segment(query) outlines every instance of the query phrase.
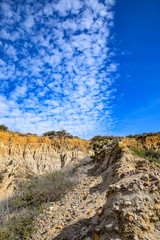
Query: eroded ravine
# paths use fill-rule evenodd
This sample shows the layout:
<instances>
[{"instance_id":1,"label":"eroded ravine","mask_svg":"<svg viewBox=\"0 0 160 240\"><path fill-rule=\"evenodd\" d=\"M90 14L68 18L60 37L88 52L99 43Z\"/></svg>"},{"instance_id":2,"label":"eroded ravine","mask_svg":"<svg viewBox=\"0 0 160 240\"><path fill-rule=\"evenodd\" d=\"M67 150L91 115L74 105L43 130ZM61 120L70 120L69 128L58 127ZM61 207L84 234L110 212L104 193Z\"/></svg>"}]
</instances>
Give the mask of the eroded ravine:
<instances>
[{"instance_id":1,"label":"eroded ravine","mask_svg":"<svg viewBox=\"0 0 160 240\"><path fill-rule=\"evenodd\" d=\"M78 180L76 188L66 194L66 197L59 202L55 204L39 218L38 227L38 232L32 239L77 240L112 240L160 240L160 165L156 162L147 160L141 157L134 156L130 149L126 148L122 143L116 143L101 149L95 156L93 161L79 167L75 175Z\"/></svg>"},{"instance_id":2,"label":"eroded ravine","mask_svg":"<svg viewBox=\"0 0 160 240\"><path fill-rule=\"evenodd\" d=\"M89 175L88 170L93 168L94 164L89 157L81 161L80 165L77 169L72 180L77 182L76 187L72 191L68 192L62 200L55 203L46 211L38 217L37 221L38 231L33 237L33 239L49 239L47 240L53 239L64 229L74 224L79 223L85 219L86 221L95 215L98 210L103 206L106 200L105 192L99 191L92 192L91 190L98 185L100 185L102 181L102 176L97 177ZM72 231L69 233L67 233L67 239L74 239L74 234ZM86 234L86 228L84 225L80 234L83 238Z\"/></svg>"}]
</instances>

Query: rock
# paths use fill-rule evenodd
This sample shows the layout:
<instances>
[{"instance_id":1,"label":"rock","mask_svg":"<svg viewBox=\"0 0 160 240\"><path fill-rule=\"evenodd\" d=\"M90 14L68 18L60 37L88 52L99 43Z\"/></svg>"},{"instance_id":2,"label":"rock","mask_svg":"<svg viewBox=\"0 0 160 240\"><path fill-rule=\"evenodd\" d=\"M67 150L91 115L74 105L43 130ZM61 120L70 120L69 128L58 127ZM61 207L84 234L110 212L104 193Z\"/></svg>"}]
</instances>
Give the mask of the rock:
<instances>
[{"instance_id":1,"label":"rock","mask_svg":"<svg viewBox=\"0 0 160 240\"><path fill-rule=\"evenodd\" d=\"M145 186L150 186L150 183L147 181L146 181L142 184Z\"/></svg>"},{"instance_id":2,"label":"rock","mask_svg":"<svg viewBox=\"0 0 160 240\"><path fill-rule=\"evenodd\" d=\"M102 215L103 211L103 209L99 209L98 211L97 209L97 215L100 217Z\"/></svg>"},{"instance_id":3,"label":"rock","mask_svg":"<svg viewBox=\"0 0 160 240\"><path fill-rule=\"evenodd\" d=\"M54 207L52 206L48 209L51 211L55 210L54 209Z\"/></svg>"},{"instance_id":4,"label":"rock","mask_svg":"<svg viewBox=\"0 0 160 240\"><path fill-rule=\"evenodd\" d=\"M149 175L147 174L145 174L141 176L141 180L148 181L149 179Z\"/></svg>"},{"instance_id":5,"label":"rock","mask_svg":"<svg viewBox=\"0 0 160 240\"><path fill-rule=\"evenodd\" d=\"M133 222L133 216L129 216L129 222Z\"/></svg>"},{"instance_id":6,"label":"rock","mask_svg":"<svg viewBox=\"0 0 160 240\"><path fill-rule=\"evenodd\" d=\"M130 216L131 216L135 215L131 212L128 212L126 213Z\"/></svg>"},{"instance_id":7,"label":"rock","mask_svg":"<svg viewBox=\"0 0 160 240\"><path fill-rule=\"evenodd\" d=\"M160 231L160 225L158 224L155 225L155 226L158 231Z\"/></svg>"},{"instance_id":8,"label":"rock","mask_svg":"<svg viewBox=\"0 0 160 240\"><path fill-rule=\"evenodd\" d=\"M113 227L113 226L112 222L111 224L107 224L106 227L106 229L110 231Z\"/></svg>"},{"instance_id":9,"label":"rock","mask_svg":"<svg viewBox=\"0 0 160 240\"><path fill-rule=\"evenodd\" d=\"M155 211L156 210L160 209L160 206L156 204L154 206Z\"/></svg>"},{"instance_id":10,"label":"rock","mask_svg":"<svg viewBox=\"0 0 160 240\"><path fill-rule=\"evenodd\" d=\"M134 236L133 239L134 240L139 240L138 236Z\"/></svg>"},{"instance_id":11,"label":"rock","mask_svg":"<svg viewBox=\"0 0 160 240\"><path fill-rule=\"evenodd\" d=\"M159 180L159 177L155 176L155 174L154 173L150 173L149 176L151 178L154 180Z\"/></svg>"},{"instance_id":12,"label":"rock","mask_svg":"<svg viewBox=\"0 0 160 240\"><path fill-rule=\"evenodd\" d=\"M127 174L128 173L124 172L120 175L120 178L124 178Z\"/></svg>"},{"instance_id":13,"label":"rock","mask_svg":"<svg viewBox=\"0 0 160 240\"><path fill-rule=\"evenodd\" d=\"M114 228L115 231L119 232L119 228L120 227L116 226Z\"/></svg>"},{"instance_id":14,"label":"rock","mask_svg":"<svg viewBox=\"0 0 160 240\"><path fill-rule=\"evenodd\" d=\"M63 229L63 226L61 225L57 225L56 228L59 229Z\"/></svg>"},{"instance_id":15,"label":"rock","mask_svg":"<svg viewBox=\"0 0 160 240\"><path fill-rule=\"evenodd\" d=\"M124 203L125 206L127 207L132 205L133 204L129 201L127 199Z\"/></svg>"},{"instance_id":16,"label":"rock","mask_svg":"<svg viewBox=\"0 0 160 240\"><path fill-rule=\"evenodd\" d=\"M156 187L152 187L151 189L151 193L152 192L158 191L158 188Z\"/></svg>"},{"instance_id":17,"label":"rock","mask_svg":"<svg viewBox=\"0 0 160 240\"><path fill-rule=\"evenodd\" d=\"M141 184L139 184L139 187L142 191L144 188L145 187Z\"/></svg>"},{"instance_id":18,"label":"rock","mask_svg":"<svg viewBox=\"0 0 160 240\"><path fill-rule=\"evenodd\" d=\"M139 170L147 171L149 170L145 167L138 167Z\"/></svg>"},{"instance_id":19,"label":"rock","mask_svg":"<svg viewBox=\"0 0 160 240\"><path fill-rule=\"evenodd\" d=\"M142 230L147 231L148 230L148 226L145 224L141 224L141 226Z\"/></svg>"},{"instance_id":20,"label":"rock","mask_svg":"<svg viewBox=\"0 0 160 240\"><path fill-rule=\"evenodd\" d=\"M154 223L159 221L159 218L155 216L156 217L152 217L151 219L152 223L153 221Z\"/></svg>"},{"instance_id":21,"label":"rock","mask_svg":"<svg viewBox=\"0 0 160 240\"><path fill-rule=\"evenodd\" d=\"M96 233L99 233L101 230L100 226L97 226L95 229Z\"/></svg>"},{"instance_id":22,"label":"rock","mask_svg":"<svg viewBox=\"0 0 160 240\"><path fill-rule=\"evenodd\" d=\"M119 206L113 206L113 210L115 211L119 211Z\"/></svg>"}]
</instances>

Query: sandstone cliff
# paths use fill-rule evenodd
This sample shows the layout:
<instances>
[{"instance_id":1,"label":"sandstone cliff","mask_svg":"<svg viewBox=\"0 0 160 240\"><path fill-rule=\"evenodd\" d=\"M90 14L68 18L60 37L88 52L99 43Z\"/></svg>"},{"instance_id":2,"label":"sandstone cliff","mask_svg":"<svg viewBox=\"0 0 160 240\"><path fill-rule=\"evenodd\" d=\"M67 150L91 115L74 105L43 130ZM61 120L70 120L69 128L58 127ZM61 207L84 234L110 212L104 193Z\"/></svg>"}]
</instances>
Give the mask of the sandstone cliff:
<instances>
[{"instance_id":1,"label":"sandstone cliff","mask_svg":"<svg viewBox=\"0 0 160 240\"><path fill-rule=\"evenodd\" d=\"M0 177L1 181L0 186L1 196L4 189L11 189L10 185L14 186L13 181L16 178L22 178L29 175L38 175L51 172L62 168L72 162L83 158L89 155L90 146L90 142L86 140L82 140L77 138L69 138L65 137L50 139L47 137L42 137L11 132L0 132Z\"/></svg>"},{"instance_id":2,"label":"sandstone cliff","mask_svg":"<svg viewBox=\"0 0 160 240\"><path fill-rule=\"evenodd\" d=\"M132 147L142 148L149 149L158 149L156 150L160 149L160 133L156 133L158 134L146 134L140 135L136 137L127 137L123 138L124 145L125 144L127 145L125 146Z\"/></svg>"}]
</instances>

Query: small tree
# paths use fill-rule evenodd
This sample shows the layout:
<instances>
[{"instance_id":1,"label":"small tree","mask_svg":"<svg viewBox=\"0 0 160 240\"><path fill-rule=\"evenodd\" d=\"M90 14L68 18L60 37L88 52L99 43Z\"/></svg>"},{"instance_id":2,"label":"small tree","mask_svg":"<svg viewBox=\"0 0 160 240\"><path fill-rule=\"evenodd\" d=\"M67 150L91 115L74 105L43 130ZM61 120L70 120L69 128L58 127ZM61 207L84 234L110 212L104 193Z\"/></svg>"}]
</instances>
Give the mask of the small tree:
<instances>
[{"instance_id":1,"label":"small tree","mask_svg":"<svg viewBox=\"0 0 160 240\"><path fill-rule=\"evenodd\" d=\"M0 131L8 131L8 127L6 127L6 126L2 124L1 126L0 124Z\"/></svg>"}]
</instances>

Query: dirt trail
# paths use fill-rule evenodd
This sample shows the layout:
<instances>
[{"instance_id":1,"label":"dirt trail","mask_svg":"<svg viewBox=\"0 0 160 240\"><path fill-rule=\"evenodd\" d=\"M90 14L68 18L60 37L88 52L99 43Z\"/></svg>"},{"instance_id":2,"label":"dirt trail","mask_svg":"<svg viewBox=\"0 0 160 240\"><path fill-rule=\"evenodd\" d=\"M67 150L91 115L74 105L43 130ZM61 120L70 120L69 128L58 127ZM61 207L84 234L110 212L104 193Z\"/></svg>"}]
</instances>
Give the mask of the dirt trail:
<instances>
[{"instance_id":1,"label":"dirt trail","mask_svg":"<svg viewBox=\"0 0 160 240\"><path fill-rule=\"evenodd\" d=\"M48 240L53 239L62 231L62 229L79 222L84 219L87 220L94 216L98 210L103 206L106 201L105 192L101 191L100 193L98 190L92 193L91 194L91 189L101 184L102 180L102 176L89 176L88 170L93 168L94 164L89 157L82 162L82 163L77 169L75 173L77 184L76 186L72 191L68 192L62 200L55 203L44 213L39 216L37 220L38 232L34 235L33 239L37 240L40 239ZM70 232L67 239L74 239L74 233ZM85 227L83 227L81 233L82 239L85 235Z\"/></svg>"}]
</instances>

